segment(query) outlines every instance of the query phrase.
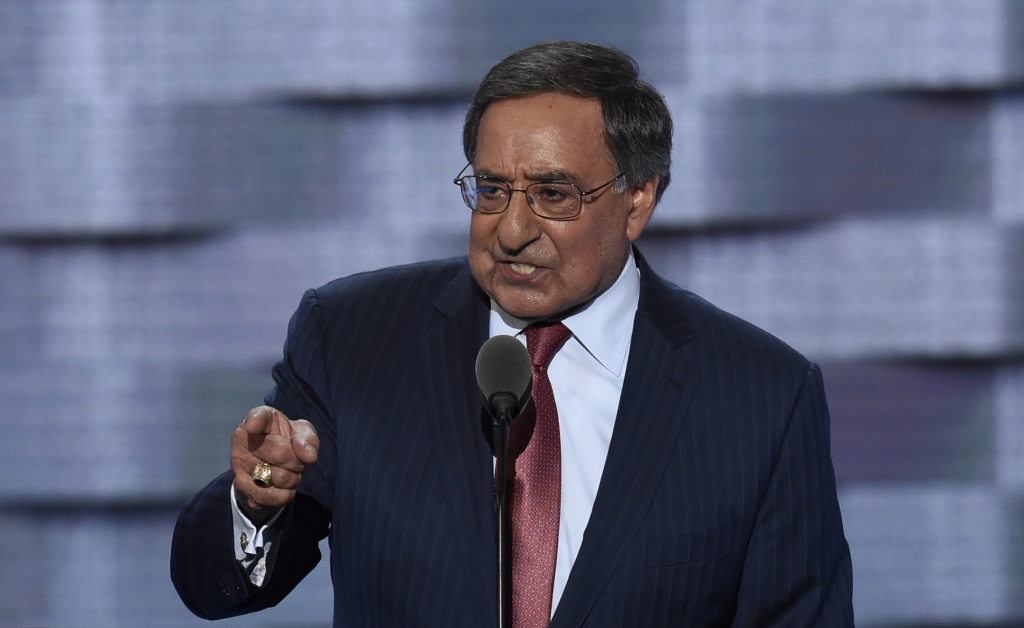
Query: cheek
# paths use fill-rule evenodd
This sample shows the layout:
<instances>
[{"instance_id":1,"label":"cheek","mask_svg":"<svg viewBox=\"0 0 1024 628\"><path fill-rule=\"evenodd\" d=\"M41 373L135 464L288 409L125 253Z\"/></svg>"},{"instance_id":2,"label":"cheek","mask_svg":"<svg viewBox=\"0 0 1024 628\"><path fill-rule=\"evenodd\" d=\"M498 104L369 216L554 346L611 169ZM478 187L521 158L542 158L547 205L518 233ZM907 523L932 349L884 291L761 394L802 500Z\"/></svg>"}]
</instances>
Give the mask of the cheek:
<instances>
[{"instance_id":1,"label":"cheek","mask_svg":"<svg viewBox=\"0 0 1024 628\"><path fill-rule=\"evenodd\" d=\"M603 216L604 221L594 221L587 230L581 230L571 242L567 241L564 251L568 253L567 266L572 283L579 289L604 289L617 277L628 254L629 241L625 235L625 226L612 221L618 216Z\"/></svg>"},{"instance_id":2,"label":"cheek","mask_svg":"<svg viewBox=\"0 0 1024 628\"><path fill-rule=\"evenodd\" d=\"M471 220L469 235L469 249L471 253L474 251L486 250L490 247L490 242L493 232L486 224L485 217L478 214L474 214Z\"/></svg>"},{"instance_id":3,"label":"cheek","mask_svg":"<svg viewBox=\"0 0 1024 628\"><path fill-rule=\"evenodd\" d=\"M490 254L493 230L484 220L477 220L478 215L474 214L470 227L469 235L468 256L471 272L479 283L486 286L489 281L488 277L492 274L494 267L493 260Z\"/></svg>"},{"instance_id":4,"label":"cheek","mask_svg":"<svg viewBox=\"0 0 1024 628\"><path fill-rule=\"evenodd\" d=\"M600 233L581 233L571 240L565 240L559 252L564 271L561 278L564 283L569 284L581 289L591 288L602 274L602 270L607 264L606 259L608 255L608 243L602 238Z\"/></svg>"}]
</instances>

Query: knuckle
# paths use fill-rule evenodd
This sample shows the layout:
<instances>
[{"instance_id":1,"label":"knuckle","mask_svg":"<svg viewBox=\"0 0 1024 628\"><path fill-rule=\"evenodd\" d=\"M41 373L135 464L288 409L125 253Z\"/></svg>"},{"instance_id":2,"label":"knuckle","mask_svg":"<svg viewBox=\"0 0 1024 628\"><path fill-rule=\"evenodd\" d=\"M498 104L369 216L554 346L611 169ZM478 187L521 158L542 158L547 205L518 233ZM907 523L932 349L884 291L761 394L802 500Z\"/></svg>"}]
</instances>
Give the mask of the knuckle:
<instances>
[{"instance_id":1,"label":"knuckle","mask_svg":"<svg viewBox=\"0 0 1024 628\"><path fill-rule=\"evenodd\" d=\"M243 450L241 451L233 448L230 455L230 463L233 468L240 469L244 469L248 460L251 456Z\"/></svg>"},{"instance_id":2,"label":"knuckle","mask_svg":"<svg viewBox=\"0 0 1024 628\"><path fill-rule=\"evenodd\" d=\"M287 450L281 447L275 447L267 450L262 458L267 462L276 467L282 467L282 468L293 465L294 453L290 451L290 448Z\"/></svg>"},{"instance_id":3,"label":"knuckle","mask_svg":"<svg viewBox=\"0 0 1024 628\"><path fill-rule=\"evenodd\" d=\"M302 476L301 472L286 471L283 475L281 482L281 488L288 489L293 489L300 483Z\"/></svg>"}]
</instances>

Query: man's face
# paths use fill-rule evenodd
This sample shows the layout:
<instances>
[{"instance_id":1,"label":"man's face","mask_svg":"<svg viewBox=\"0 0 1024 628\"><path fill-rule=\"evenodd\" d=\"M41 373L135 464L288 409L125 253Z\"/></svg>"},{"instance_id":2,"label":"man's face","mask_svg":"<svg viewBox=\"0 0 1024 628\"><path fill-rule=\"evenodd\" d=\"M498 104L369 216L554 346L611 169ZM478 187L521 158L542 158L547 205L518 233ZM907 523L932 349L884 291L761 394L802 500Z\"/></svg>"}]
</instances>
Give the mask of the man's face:
<instances>
[{"instance_id":1,"label":"man's face","mask_svg":"<svg viewBox=\"0 0 1024 628\"><path fill-rule=\"evenodd\" d=\"M614 184L585 197L579 217L569 221L554 221L535 215L522 192L513 192L509 206L502 214L472 214L468 260L475 280L506 312L523 319L536 320L566 314L602 293L618 278L628 254L630 243L640 236L653 210L657 179L619 193ZM617 175L604 136L600 101L554 92L500 100L487 107L480 122L474 168L476 175L498 178L518 190L538 181L568 181L587 191L607 182Z\"/></svg>"}]
</instances>

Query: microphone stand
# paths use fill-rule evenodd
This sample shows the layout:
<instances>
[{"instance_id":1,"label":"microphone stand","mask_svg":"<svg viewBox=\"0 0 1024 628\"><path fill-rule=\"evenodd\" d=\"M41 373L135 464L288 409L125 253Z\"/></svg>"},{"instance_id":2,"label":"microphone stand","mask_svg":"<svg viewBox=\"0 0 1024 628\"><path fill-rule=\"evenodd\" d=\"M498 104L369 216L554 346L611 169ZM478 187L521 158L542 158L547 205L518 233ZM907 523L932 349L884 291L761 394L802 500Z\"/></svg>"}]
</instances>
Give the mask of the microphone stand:
<instances>
[{"instance_id":1,"label":"microphone stand","mask_svg":"<svg viewBox=\"0 0 1024 628\"><path fill-rule=\"evenodd\" d=\"M496 460L495 478L497 519L496 538L497 574L497 604L498 628L511 628L511 539L510 520L507 505L507 466L509 430L516 399L507 394L508 402L504 398L506 394L497 394L492 401L496 411L492 418L492 431Z\"/></svg>"}]
</instances>

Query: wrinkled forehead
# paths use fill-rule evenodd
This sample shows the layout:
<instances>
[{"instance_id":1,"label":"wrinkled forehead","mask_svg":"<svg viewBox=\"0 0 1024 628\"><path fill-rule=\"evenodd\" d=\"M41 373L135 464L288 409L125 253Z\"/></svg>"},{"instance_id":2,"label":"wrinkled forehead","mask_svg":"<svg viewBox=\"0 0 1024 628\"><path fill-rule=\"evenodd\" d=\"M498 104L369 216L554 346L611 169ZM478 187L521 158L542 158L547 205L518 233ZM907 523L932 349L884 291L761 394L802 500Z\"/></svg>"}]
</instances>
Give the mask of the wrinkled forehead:
<instances>
[{"instance_id":1,"label":"wrinkled forehead","mask_svg":"<svg viewBox=\"0 0 1024 628\"><path fill-rule=\"evenodd\" d=\"M486 171L508 178L549 179L552 172L580 175L591 173L604 175L603 170L613 170L614 166L605 137L600 102L596 99L555 92L506 99L493 103L482 115L473 164L477 172Z\"/></svg>"}]
</instances>

